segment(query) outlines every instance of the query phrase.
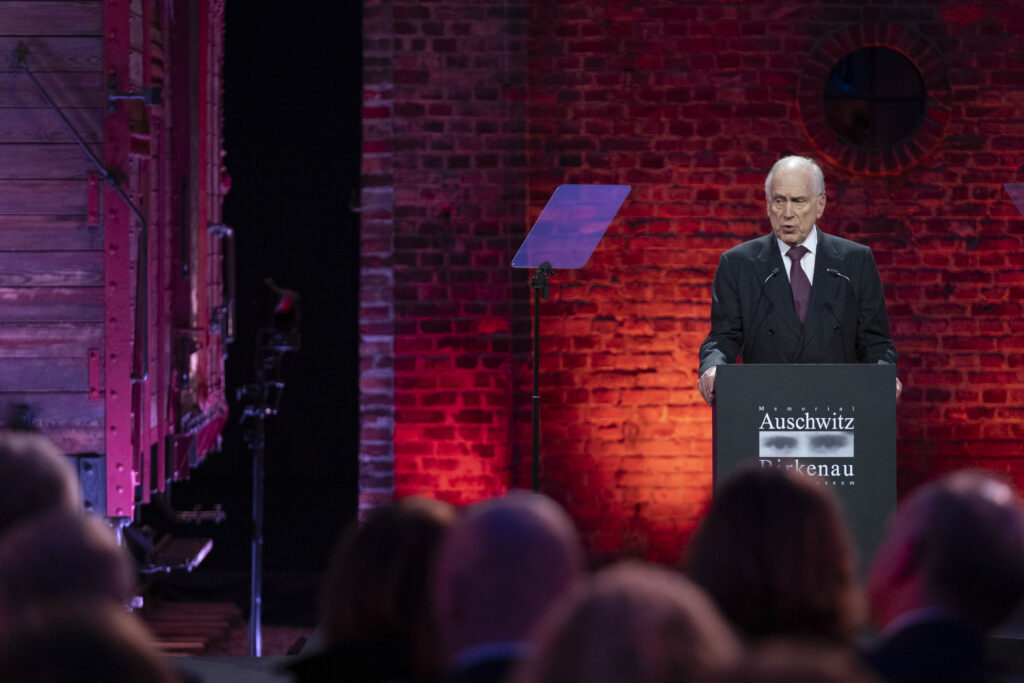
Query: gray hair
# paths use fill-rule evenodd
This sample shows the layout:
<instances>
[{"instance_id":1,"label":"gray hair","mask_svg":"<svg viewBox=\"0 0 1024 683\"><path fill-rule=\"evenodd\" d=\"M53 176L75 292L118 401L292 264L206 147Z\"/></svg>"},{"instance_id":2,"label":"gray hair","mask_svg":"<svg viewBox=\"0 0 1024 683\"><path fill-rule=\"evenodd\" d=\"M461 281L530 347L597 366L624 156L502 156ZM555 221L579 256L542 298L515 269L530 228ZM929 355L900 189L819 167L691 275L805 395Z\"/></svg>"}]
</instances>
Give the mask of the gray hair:
<instances>
[{"instance_id":1,"label":"gray hair","mask_svg":"<svg viewBox=\"0 0 1024 683\"><path fill-rule=\"evenodd\" d=\"M818 164L812 158L792 155L779 159L772 167L767 175L765 182L765 189L766 199L771 200L771 187L772 181L777 170L784 167L803 167L811 172L816 196L825 194L825 184L823 172Z\"/></svg>"}]
</instances>

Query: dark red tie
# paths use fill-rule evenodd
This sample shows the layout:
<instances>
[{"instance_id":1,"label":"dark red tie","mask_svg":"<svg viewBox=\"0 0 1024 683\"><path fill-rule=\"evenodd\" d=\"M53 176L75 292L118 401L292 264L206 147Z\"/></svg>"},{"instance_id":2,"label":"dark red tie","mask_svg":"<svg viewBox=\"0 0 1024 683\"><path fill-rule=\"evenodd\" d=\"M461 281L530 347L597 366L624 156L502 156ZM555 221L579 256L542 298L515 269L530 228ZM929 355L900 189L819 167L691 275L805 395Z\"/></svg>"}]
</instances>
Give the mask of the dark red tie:
<instances>
[{"instance_id":1,"label":"dark red tie","mask_svg":"<svg viewBox=\"0 0 1024 683\"><path fill-rule=\"evenodd\" d=\"M800 265L801 258L809 251L803 245L789 248L787 255L792 261L792 266L790 270L790 279L795 308L801 323L805 321L811 290L811 285L805 273Z\"/></svg>"}]
</instances>

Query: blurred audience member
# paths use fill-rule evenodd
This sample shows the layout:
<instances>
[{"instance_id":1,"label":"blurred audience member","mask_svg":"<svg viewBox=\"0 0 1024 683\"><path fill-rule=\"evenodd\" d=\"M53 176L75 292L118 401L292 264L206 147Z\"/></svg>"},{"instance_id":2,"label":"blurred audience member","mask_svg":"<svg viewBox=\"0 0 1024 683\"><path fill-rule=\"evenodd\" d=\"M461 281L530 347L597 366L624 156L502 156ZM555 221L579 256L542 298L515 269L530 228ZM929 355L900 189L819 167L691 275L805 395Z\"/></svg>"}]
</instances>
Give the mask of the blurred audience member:
<instances>
[{"instance_id":1,"label":"blurred audience member","mask_svg":"<svg viewBox=\"0 0 1024 683\"><path fill-rule=\"evenodd\" d=\"M82 512L55 510L20 523L0 538L0 621L15 620L35 607L49 603L71 605L83 601L105 601L123 610L136 585L134 565L127 551L118 544L113 530L99 517Z\"/></svg>"},{"instance_id":2,"label":"blurred audience member","mask_svg":"<svg viewBox=\"0 0 1024 683\"><path fill-rule=\"evenodd\" d=\"M558 504L543 495L514 490L506 497L483 502L469 507L450 529L439 552L435 578L435 596L448 670L447 682L486 683L504 680L526 653L528 636L551 604L569 590L582 576L584 558L581 544L572 521Z\"/></svg>"},{"instance_id":3,"label":"blurred audience member","mask_svg":"<svg viewBox=\"0 0 1024 683\"><path fill-rule=\"evenodd\" d=\"M796 641L777 639L765 639L752 646L739 666L732 672L721 679L721 683L883 683L881 679L854 654L849 648L804 640Z\"/></svg>"},{"instance_id":4,"label":"blurred audience member","mask_svg":"<svg viewBox=\"0 0 1024 683\"><path fill-rule=\"evenodd\" d=\"M803 637L850 644L859 625L862 611L856 584L854 547L837 501L830 488L784 468L750 468L736 473L716 491L709 511L696 532L689 548L688 570L692 580L705 589L742 636L749 639L777 636Z\"/></svg>"},{"instance_id":5,"label":"blurred audience member","mask_svg":"<svg viewBox=\"0 0 1024 683\"><path fill-rule=\"evenodd\" d=\"M77 475L69 461L50 440L39 434L16 432L0 432L0 536L21 520L43 512L57 509L79 511L83 509L83 499Z\"/></svg>"},{"instance_id":6,"label":"blurred audience member","mask_svg":"<svg viewBox=\"0 0 1024 683\"><path fill-rule=\"evenodd\" d=\"M986 665L984 635L1008 616L1024 595L1024 510L1020 496L1012 486L990 474L960 471L919 488L897 509L869 572L868 591L873 622L882 633L879 641L868 655L869 662L891 682L965 683L990 680Z\"/></svg>"},{"instance_id":7,"label":"blurred audience member","mask_svg":"<svg viewBox=\"0 0 1024 683\"><path fill-rule=\"evenodd\" d=\"M633 563L625 563L601 571L591 580L581 585L555 608L536 633L537 651L523 665L514 679L515 683L694 683L718 680L717 676L738 663L741 653L741 644L710 599L685 577L659 567Z\"/></svg>"},{"instance_id":8,"label":"blurred audience member","mask_svg":"<svg viewBox=\"0 0 1024 683\"><path fill-rule=\"evenodd\" d=\"M0 646L0 681L28 683L175 683L179 680L153 642L144 625L121 607L101 601L94 603L52 604L34 611L19 623L19 627L7 636Z\"/></svg>"},{"instance_id":9,"label":"blurred audience member","mask_svg":"<svg viewBox=\"0 0 1024 683\"><path fill-rule=\"evenodd\" d=\"M445 530L455 518L455 508L443 502L411 496L375 510L362 525L353 522L337 543L326 578L320 605L323 642L319 651L288 666L299 681L339 681L366 683L399 679L428 678L438 675L441 663L436 621L433 614L429 588L430 570Z\"/></svg>"}]
</instances>

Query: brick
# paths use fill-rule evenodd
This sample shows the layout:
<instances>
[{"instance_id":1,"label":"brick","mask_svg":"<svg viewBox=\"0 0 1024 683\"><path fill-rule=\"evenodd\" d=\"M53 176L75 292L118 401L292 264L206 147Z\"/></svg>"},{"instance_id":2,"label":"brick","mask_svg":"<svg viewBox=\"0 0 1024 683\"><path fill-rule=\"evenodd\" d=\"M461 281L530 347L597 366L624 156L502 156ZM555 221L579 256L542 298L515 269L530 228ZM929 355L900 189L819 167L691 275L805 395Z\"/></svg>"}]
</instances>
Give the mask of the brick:
<instances>
[{"instance_id":1,"label":"brick","mask_svg":"<svg viewBox=\"0 0 1024 683\"><path fill-rule=\"evenodd\" d=\"M544 303L544 450L561 454L544 472L582 527L591 551L675 558L709 491L710 415L693 388L697 346L706 332L710 280L721 251L767 230L760 187L765 170L782 151L812 154L792 99L815 39L867 19L861 10L898 11L950 65L953 109L938 112L930 126L946 127L942 143L911 169L886 176L850 173L826 161L830 198L822 228L870 245L880 266L907 387L900 411L900 490L939 472L962 465L1005 466L1019 418L999 415L1024 403L1021 303L1024 299L1024 222L1001 184L1024 163L1024 127L1020 126L1022 32L1008 31L1014 3L995 2L982 32L967 11L923 2L832 8L826 20L809 0L798 0L785 23L759 4L667 3L648 0L605 7L579 0L554 3L513 2L511 15L468 1L409 3L367 23L363 190L383 193L363 202L364 265L408 276L366 288L361 332L394 342L365 347L360 372L387 367L391 347L400 353L393 380L366 376L363 405L395 410L396 494L433 491L465 504L530 478L528 456L512 467L513 451L530 452L530 290L508 273L508 259L556 186L567 182L632 183L631 195L586 269L557 273L553 301ZM434 382L434 398L405 380L425 372ZM705 478L695 487L656 474L680 471ZM613 486L619 469L639 477L627 492ZM409 439L430 441L433 451L424 455L404 450ZM655 520L681 518L680 503L692 509L685 521L661 527ZM455 207L446 222L437 217L441 203ZM477 39L489 35L512 36L499 45ZM639 444L624 443L636 424ZM901 48L921 59L917 42Z\"/></svg>"}]
</instances>

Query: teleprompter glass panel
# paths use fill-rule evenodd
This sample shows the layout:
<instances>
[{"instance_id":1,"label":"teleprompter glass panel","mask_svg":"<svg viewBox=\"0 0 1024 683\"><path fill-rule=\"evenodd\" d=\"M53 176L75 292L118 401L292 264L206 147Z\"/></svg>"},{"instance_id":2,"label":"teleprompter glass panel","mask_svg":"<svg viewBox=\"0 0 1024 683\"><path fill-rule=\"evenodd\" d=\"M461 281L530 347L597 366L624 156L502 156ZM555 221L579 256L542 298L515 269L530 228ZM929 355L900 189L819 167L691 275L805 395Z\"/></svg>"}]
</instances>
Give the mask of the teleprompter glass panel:
<instances>
[{"instance_id":1,"label":"teleprompter glass panel","mask_svg":"<svg viewBox=\"0 0 1024 683\"><path fill-rule=\"evenodd\" d=\"M558 186L512 261L512 267L523 268L537 267L546 262L554 268L580 268L584 266L631 189L628 185L567 185Z\"/></svg>"}]
</instances>

